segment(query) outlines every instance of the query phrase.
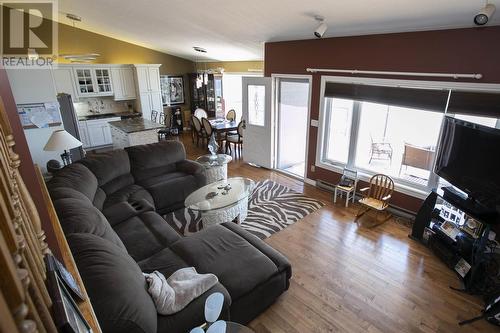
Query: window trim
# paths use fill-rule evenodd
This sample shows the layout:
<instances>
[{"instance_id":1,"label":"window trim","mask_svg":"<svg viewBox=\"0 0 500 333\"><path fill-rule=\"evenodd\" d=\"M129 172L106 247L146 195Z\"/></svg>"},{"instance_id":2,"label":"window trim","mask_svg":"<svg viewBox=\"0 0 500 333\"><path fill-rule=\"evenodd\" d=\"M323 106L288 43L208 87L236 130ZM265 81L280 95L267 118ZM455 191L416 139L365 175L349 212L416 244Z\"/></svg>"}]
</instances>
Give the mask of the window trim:
<instances>
[{"instance_id":1,"label":"window trim","mask_svg":"<svg viewBox=\"0 0 500 333\"><path fill-rule=\"evenodd\" d=\"M353 119L351 127L351 133L348 160L347 166L340 163L334 163L324 160L325 144L325 135L329 132L325 127L328 122L326 121L325 88L327 82L345 83L352 84L365 84L382 86L397 87L423 88L430 89L443 89L464 90L482 92L493 92L500 93L500 84L459 82L433 81L367 78L342 76L331 76L321 75L318 127L318 134L317 138L315 166L341 174L345 166L354 167L354 160L356 153L356 147L359 125L360 112L355 112L353 107ZM431 189L438 185L439 177L431 172L427 186L420 186L417 184L412 184L401 179L395 179L395 190L408 195L422 199L426 198ZM368 181L375 173L368 170L358 169L359 180Z\"/></svg>"}]
</instances>

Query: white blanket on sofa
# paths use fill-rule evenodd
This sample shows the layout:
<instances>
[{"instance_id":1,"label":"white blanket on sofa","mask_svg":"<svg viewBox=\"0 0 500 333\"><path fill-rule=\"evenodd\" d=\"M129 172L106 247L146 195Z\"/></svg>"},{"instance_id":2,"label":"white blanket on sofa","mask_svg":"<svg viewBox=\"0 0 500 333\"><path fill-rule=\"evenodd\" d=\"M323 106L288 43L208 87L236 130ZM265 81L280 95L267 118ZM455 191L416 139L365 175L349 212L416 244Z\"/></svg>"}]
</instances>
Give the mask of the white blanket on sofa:
<instances>
[{"instance_id":1,"label":"white blanket on sofa","mask_svg":"<svg viewBox=\"0 0 500 333\"><path fill-rule=\"evenodd\" d=\"M173 314L181 310L193 300L204 293L215 285L218 281L217 277L213 274L198 274L194 267L181 268L175 272L167 279L162 273L155 271L149 274L143 273L147 281L149 286L148 290L155 304L158 314L167 315Z\"/></svg>"}]
</instances>

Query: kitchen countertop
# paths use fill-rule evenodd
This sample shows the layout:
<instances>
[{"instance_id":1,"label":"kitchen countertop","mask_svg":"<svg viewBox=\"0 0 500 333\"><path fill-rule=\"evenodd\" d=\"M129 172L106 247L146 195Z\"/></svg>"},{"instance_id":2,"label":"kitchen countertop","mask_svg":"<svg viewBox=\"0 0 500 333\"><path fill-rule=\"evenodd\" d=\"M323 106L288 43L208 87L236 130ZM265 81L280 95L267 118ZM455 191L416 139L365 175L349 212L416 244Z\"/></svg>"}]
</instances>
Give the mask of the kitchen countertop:
<instances>
[{"instance_id":1,"label":"kitchen countertop","mask_svg":"<svg viewBox=\"0 0 500 333\"><path fill-rule=\"evenodd\" d=\"M143 114L137 112L123 111L125 112L105 113L99 113L91 114L83 116L79 116L78 119L80 121L90 120L97 119L101 119L117 117L121 117L123 121L124 118L125 119L137 117L141 117L142 115Z\"/></svg>"},{"instance_id":2,"label":"kitchen countertop","mask_svg":"<svg viewBox=\"0 0 500 333\"><path fill-rule=\"evenodd\" d=\"M126 133L131 133L144 131L156 129L164 128L164 125L150 121L142 118L132 118L124 120L119 121L115 121L109 122L110 125Z\"/></svg>"}]
</instances>

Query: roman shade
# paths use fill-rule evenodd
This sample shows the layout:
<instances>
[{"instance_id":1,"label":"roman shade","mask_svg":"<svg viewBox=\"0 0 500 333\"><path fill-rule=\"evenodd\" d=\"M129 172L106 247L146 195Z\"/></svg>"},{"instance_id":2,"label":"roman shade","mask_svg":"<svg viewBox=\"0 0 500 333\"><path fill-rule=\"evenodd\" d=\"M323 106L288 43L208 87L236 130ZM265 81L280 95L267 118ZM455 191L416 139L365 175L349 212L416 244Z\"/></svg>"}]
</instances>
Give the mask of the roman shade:
<instances>
[{"instance_id":1,"label":"roman shade","mask_svg":"<svg viewBox=\"0 0 500 333\"><path fill-rule=\"evenodd\" d=\"M448 113L457 114L462 114L500 118L500 93L494 93L476 92L468 91L456 91L452 90L448 108Z\"/></svg>"},{"instance_id":2,"label":"roman shade","mask_svg":"<svg viewBox=\"0 0 500 333\"><path fill-rule=\"evenodd\" d=\"M345 84L341 83L327 82L325 88L325 97L331 97L371 102L377 103L425 110L439 112L445 112L449 91L444 89L424 89L380 86L359 84Z\"/></svg>"}]
</instances>

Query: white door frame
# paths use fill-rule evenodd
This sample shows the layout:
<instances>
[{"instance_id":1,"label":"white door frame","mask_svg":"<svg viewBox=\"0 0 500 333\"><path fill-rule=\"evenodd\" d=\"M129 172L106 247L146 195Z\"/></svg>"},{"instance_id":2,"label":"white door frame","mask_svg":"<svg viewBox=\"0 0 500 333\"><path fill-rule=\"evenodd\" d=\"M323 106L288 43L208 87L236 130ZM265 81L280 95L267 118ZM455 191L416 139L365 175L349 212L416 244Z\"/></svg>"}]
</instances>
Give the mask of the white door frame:
<instances>
[{"instance_id":1,"label":"white door frame","mask_svg":"<svg viewBox=\"0 0 500 333\"><path fill-rule=\"evenodd\" d=\"M311 123L311 108L312 86L312 75L298 74L271 74L272 81L273 99L273 103L274 123L272 124L274 129L274 141L273 168L277 170L284 171L277 168L278 138L277 139L279 128L278 130L279 96L278 84L280 79L307 79L309 83L308 109L307 114L306 139L305 160L305 169L304 173L303 178L306 183L315 184L315 181L307 178L307 174L309 167L308 155L309 151L309 135Z\"/></svg>"}]
</instances>

